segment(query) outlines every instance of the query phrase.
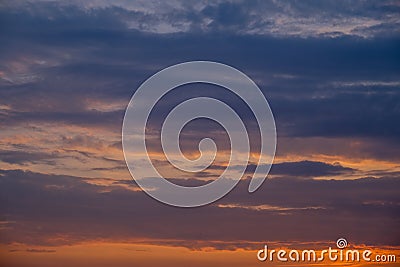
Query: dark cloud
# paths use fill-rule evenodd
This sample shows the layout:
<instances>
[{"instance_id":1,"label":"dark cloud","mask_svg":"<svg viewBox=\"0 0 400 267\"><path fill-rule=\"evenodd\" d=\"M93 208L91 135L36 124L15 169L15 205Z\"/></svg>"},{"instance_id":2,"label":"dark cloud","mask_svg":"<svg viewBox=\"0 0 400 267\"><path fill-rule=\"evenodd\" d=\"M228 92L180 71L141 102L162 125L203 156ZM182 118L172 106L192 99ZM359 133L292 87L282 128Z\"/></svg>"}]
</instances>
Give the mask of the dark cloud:
<instances>
[{"instance_id":1,"label":"dark cloud","mask_svg":"<svg viewBox=\"0 0 400 267\"><path fill-rule=\"evenodd\" d=\"M18 151L10 151L4 150L0 152L0 161L2 161L8 163L20 165L24 165L28 163L43 163L51 165L55 164L54 158L59 158L61 156L57 153L33 152L19 151Z\"/></svg>"},{"instance_id":2,"label":"dark cloud","mask_svg":"<svg viewBox=\"0 0 400 267\"><path fill-rule=\"evenodd\" d=\"M271 175L277 175L299 177L310 177L331 176L344 174L348 174L354 172L355 170L351 168L345 167L339 164L330 164L322 162L308 161L302 161L298 162L286 162L274 164L273 165L270 172ZM255 166L250 165L250 171L255 169Z\"/></svg>"},{"instance_id":3,"label":"dark cloud","mask_svg":"<svg viewBox=\"0 0 400 267\"><path fill-rule=\"evenodd\" d=\"M39 17L43 19L36 22L35 26L40 26L44 23L57 19L62 22L61 26L71 23L77 26L68 14L86 13L87 20L80 28L84 29L94 25L106 28L126 27L144 32L161 34L170 33L210 33L229 32L234 34L309 37L332 37L350 35L368 38L385 35L393 35L399 32L396 18L399 8L393 1L358 1L349 5L348 1L325 1L321 3L313 1L290 2L262 1L178 1L171 3L161 3L153 1L142 2L138 1L121 2L115 1L85 1L85 3L75 2L19 1L15 3L8 1L2 8L15 13L24 8L29 11L29 17Z\"/></svg>"},{"instance_id":4,"label":"dark cloud","mask_svg":"<svg viewBox=\"0 0 400 267\"><path fill-rule=\"evenodd\" d=\"M4 73L0 93L2 103L10 108L0 114L3 126L31 122L55 122L96 127L103 126L116 132L120 129L124 110L133 92L145 79L158 70L175 63L198 59L224 62L241 69L257 82L268 98L276 119L279 135L294 137L369 137L393 140L392 144L396 143L400 132L398 124L394 123L400 116L398 107L399 97L398 91L400 66L399 41L397 37L386 37L364 40L352 37L343 37L334 39L318 38L301 39L292 37L278 38L267 36L236 36L229 33L173 34L161 35L145 33L129 29L123 24L108 22L121 19L101 9L84 12L76 7L69 7L65 11L54 4L46 8L54 12L51 19L38 12L27 12L25 8L17 12L4 12L3 20L10 27L2 33L7 43L3 43L1 49L2 67ZM118 103L110 110L100 110L108 103ZM237 12L234 4L223 12ZM224 92L217 92L212 94L227 99ZM39 23L42 34L38 34L35 23ZM178 94L169 99L181 99Z\"/></svg>"},{"instance_id":5,"label":"dark cloud","mask_svg":"<svg viewBox=\"0 0 400 267\"><path fill-rule=\"evenodd\" d=\"M18 171L2 171L0 179L1 183L1 208L6 220L12 222L11 227L2 234L2 243L19 242L34 245L54 245L67 244L98 239L134 242L136 238L148 243L176 245L194 248L198 246L213 246L213 241L221 241L217 248L248 247L250 242L280 241L295 241L335 240L340 236L345 236L354 243L364 243L372 245L398 245L399 233L396 226L399 221L399 178L395 177L377 179L371 178L343 181L335 180L269 179L261 189L252 195L247 193L248 180L241 182L237 188L220 201L202 208L185 209L166 206L152 199L142 191L130 190L117 186L104 186L89 184L80 178L64 176L58 176ZM196 180L187 180L185 185L194 185ZM63 236L63 239L54 239L53 236ZM133 183L129 187L137 188ZM228 247L224 246L224 242L228 242Z\"/></svg>"},{"instance_id":6,"label":"dark cloud","mask_svg":"<svg viewBox=\"0 0 400 267\"><path fill-rule=\"evenodd\" d=\"M323 162L304 160L306 161L291 162L287 162L277 163L273 164L269 173L271 175L276 175L282 177L304 177L309 178L329 176L335 176L343 174L350 174L356 171L355 169L343 166L339 163L331 164ZM256 164L248 164L246 168L246 174L253 174L257 166ZM227 166L216 165L212 165L207 169L214 170L224 170ZM242 166L235 166L232 168L242 169Z\"/></svg>"},{"instance_id":7,"label":"dark cloud","mask_svg":"<svg viewBox=\"0 0 400 267\"><path fill-rule=\"evenodd\" d=\"M35 123L44 127L77 126L96 133L98 128L105 129L119 136L125 107L136 88L152 74L170 65L191 60L210 60L229 64L243 71L256 81L268 98L276 119L278 135L278 153L296 153L321 154L319 148L329 150L330 155L395 161L399 160L400 68L398 5L389 1L361 1L350 4L346 1L256 2L182 2L175 4L146 1L142 4L93 1L78 3L9 1L0 7L0 126L3 130L19 132L19 127ZM111 186L94 185L89 179L7 170L0 171L0 216L7 224L0 237L2 243L25 243L31 245L55 245L97 240L137 241L195 248L210 246L228 249L252 247L250 242L283 241L333 241L342 236L355 243L399 245L399 173L391 170L368 172L371 177L353 180L319 180L298 178L354 174L355 170L342 165L313 161L275 163L271 172L280 178L268 179L258 192L247 194L248 180L242 181L235 190L216 203L197 209L180 209L161 204L149 197L130 181L115 180ZM60 134L63 154L35 150L30 146L7 144L19 150L1 149L0 161L12 164L52 164L66 156L64 152L78 155L77 159L85 163L91 160L100 159L113 165L90 166L88 172L125 169L123 161L81 150L100 146L122 148L115 137L110 142ZM203 133L224 136L213 128L193 125L183 138L183 148L190 150ZM252 118L247 109L226 92L212 88L205 88L200 92L232 103L251 124ZM176 183L193 186L206 183L214 175L206 170L196 175L199 179L171 179ZM171 105L192 95L177 93L166 100ZM321 142L293 145L294 141L309 138L323 138ZM156 114L153 127L159 125L162 116ZM160 103L161 111L169 108ZM328 145L327 139L337 141Z\"/></svg>"},{"instance_id":8,"label":"dark cloud","mask_svg":"<svg viewBox=\"0 0 400 267\"><path fill-rule=\"evenodd\" d=\"M24 251L34 253L52 253L56 252L56 250L40 249L27 249Z\"/></svg>"},{"instance_id":9,"label":"dark cloud","mask_svg":"<svg viewBox=\"0 0 400 267\"><path fill-rule=\"evenodd\" d=\"M114 167L102 167L92 168L91 170L99 171L100 169L100 171L105 170L111 171L116 170L126 170L126 166L118 166Z\"/></svg>"}]
</instances>

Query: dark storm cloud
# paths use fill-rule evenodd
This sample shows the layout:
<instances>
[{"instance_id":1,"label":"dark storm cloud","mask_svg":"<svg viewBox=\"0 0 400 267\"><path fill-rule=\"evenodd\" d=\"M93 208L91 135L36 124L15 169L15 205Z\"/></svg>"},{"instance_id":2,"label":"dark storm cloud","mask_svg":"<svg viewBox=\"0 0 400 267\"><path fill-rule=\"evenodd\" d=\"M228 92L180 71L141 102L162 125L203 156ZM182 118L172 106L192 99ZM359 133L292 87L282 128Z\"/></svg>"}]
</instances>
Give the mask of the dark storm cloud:
<instances>
[{"instance_id":1,"label":"dark storm cloud","mask_svg":"<svg viewBox=\"0 0 400 267\"><path fill-rule=\"evenodd\" d=\"M308 161L301 161L299 162L286 162L273 164L271 168L270 174L273 175L285 176L300 177L312 177L331 176L355 172L355 170L351 168L345 167L339 164L330 164L322 162ZM255 170L255 165L249 165L247 170L251 172Z\"/></svg>"},{"instance_id":2,"label":"dark storm cloud","mask_svg":"<svg viewBox=\"0 0 400 267\"><path fill-rule=\"evenodd\" d=\"M344 174L351 174L357 170L351 168L345 167L339 164L331 164L323 162L304 160L306 161L276 163L272 165L269 175L276 175L280 177L304 177L311 178L315 177L334 176ZM246 173L250 174L254 173L257 165L253 164L248 164L246 169ZM216 170L225 170L226 166L212 165L207 169ZM241 170L243 166L234 166L232 167Z\"/></svg>"},{"instance_id":3,"label":"dark storm cloud","mask_svg":"<svg viewBox=\"0 0 400 267\"><path fill-rule=\"evenodd\" d=\"M42 15L38 12L22 10L18 12L10 13L2 11L3 24L9 26L1 33L6 42L2 44L1 54L4 71L2 91L3 96L14 102L16 93L34 96L39 91L49 93L57 88L55 97L45 96L56 102L57 96L69 97L81 105L77 93L83 99L87 97L128 98L137 86L151 74L165 66L188 60L201 59L217 60L238 67L265 86L265 91L271 98L275 97L298 99L301 105L304 98L315 101L317 107L323 107L331 98L340 95L331 102L339 100L347 102L363 93L366 88L361 85L357 88L340 88L340 83L364 80L391 81L399 82L399 41L395 37L387 39L361 40L356 38L320 39L273 38L266 36L236 36L228 33L216 34L191 34L163 35L145 34L129 29L123 24L117 23L120 17L100 9L87 12L70 6L66 11L53 4L48 7L49 11ZM29 84L20 84L18 75L11 75L18 70L12 69L15 61L25 67L25 71L32 76ZM380 88L379 84L367 86L368 91L375 94L374 98L386 96L391 90L398 89L398 84L394 84L388 88ZM335 90L329 85L336 81ZM297 101L283 104L296 105ZM368 106L369 101L360 99ZM37 31L39 25L41 30Z\"/></svg>"},{"instance_id":4,"label":"dark storm cloud","mask_svg":"<svg viewBox=\"0 0 400 267\"><path fill-rule=\"evenodd\" d=\"M335 4L334 12L332 4L284 3L277 5L269 3L211 3L193 12L185 3L181 8L165 7L165 13L157 23L163 20L192 19L189 29L173 34L157 34L157 29L149 30L155 13L144 11L155 7L134 8L126 6L110 5L86 9L79 5L40 3L26 4L19 8L7 7L1 9L2 41L0 45L0 106L0 123L4 127L23 125L30 123L53 123L92 128L101 127L119 134L126 105L136 88L151 75L169 65L190 60L209 60L227 63L243 71L256 81L268 98L276 120L278 137L364 138L363 146L357 148L363 156L391 160L399 159L399 148L400 124L394 123L400 119L399 106L400 66L399 39L395 32L396 24L390 23L372 26L366 30L371 31L377 27L386 27L370 38L362 39L356 36L340 36L336 38L304 33L309 38L299 38L283 27L279 38L269 34L236 33L236 29L258 20L263 25L262 16L251 15L253 10L265 8L275 13L282 9L288 12L285 18L297 19L321 9L331 10L328 14L342 14L355 20L362 18L373 18L377 20L390 20L397 7L389 3L357 3L349 9L346 3ZM201 88L200 94L186 95L177 93L169 97L167 103L174 104L186 97L205 95L215 97L228 102L251 123L253 119L243 106L225 92L210 88ZM192 127L181 147L190 150L197 149L196 140L211 132L212 128L201 125ZM161 108L152 126L159 126L164 114ZM200 25L207 18L214 18L205 28ZM313 18L312 25L320 25L323 21ZM140 21L142 26L133 27L131 21ZM283 140L278 138L278 154ZM112 108L107 109L107 104L115 104ZM393 34L384 34L389 28ZM220 148L227 148L223 141ZM270 29L266 26L252 26ZM218 138L224 137L217 132Z\"/></svg>"},{"instance_id":5,"label":"dark storm cloud","mask_svg":"<svg viewBox=\"0 0 400 267\"><path fill-rule=\"evenodd\" d=\"M104 186L89 184L80 178L65 176L45 175L37 173L17 171L1 171L1 211L12 226L2 234L2 242L19 242L34 245L55 245L102 239L123 240L133 242L137 239L156 244L169 244L194 248L198 246L213 246L213 241L235 241L234 244L218 244L218 248L233 248L243 246L248 242L253 242L296 240L301 241L336 240L338 236L345 236L354 243L381 244L398 244L399 233L396 226L399 221L399 181L398 177L376 179L370 178L348 181L325 181L290 179L269 179L259 192L252 194L247 193L248 180L241 182L237 188L226 197L212 205L201 208L189 209L176 208L164 205L152 199L143 192L130 190L117 186ZM185 185L196 184L196 180L186 180ZM63 236L63 239L54 239L53 236ZM135 185L131 182L130 187L135 190Z\"/></svg>"}]
</instances>

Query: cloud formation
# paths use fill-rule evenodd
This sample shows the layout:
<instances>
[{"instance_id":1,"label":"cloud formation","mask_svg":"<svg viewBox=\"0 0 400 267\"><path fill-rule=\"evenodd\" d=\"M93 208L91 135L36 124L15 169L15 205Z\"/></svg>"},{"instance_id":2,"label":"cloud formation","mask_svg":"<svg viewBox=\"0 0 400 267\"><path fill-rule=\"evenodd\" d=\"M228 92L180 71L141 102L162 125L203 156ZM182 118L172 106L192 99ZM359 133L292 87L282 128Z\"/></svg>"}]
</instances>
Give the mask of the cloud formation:
<instances>
[{"instance_id":1,"label":"cloud formation","mask_svg":"<svg viewBox=\"0 0 400 267\"><path fill-rule=\"evenodd\" d=\"M355 243L397 245L399 233L397 229L399 207L398 177L377 178L365 178L349 181L308 180L288 178L269 179L259 192L249 195L246 191L248 180L244 181L223 200L203 208L191 209L183 209L161 205L141 191L125 189L117 185L106 186L89 183L77 177L46 175L38 173L15 171L1 171L1 186L2 208L10 227L2 236L2 243L19 242L31 245L62 245L99 239L132 242L136 240L149 240L142 242L166 244L196 248L196 242L201 246L213 246L213 241L222 241L217 247L224 248L224 241L242 240L235 245L247 247L254 242L295 240L305 242L320 240L328 241L344 235ZM186 185L194 185L196 180L187 180ZM131 181L129 187L134 188L135 184ZM371 219L370 214L376 215Z\"/></svg>"},{"instance_id":2,"label":"cloud formation","mask_svg":"<svg viewBox=\"0 0 400 267\"><path fill-rule=\"evenodd\" d=\"M344 235L352 244L399 246L399 198L400 104L399 4L393 1L169 1L21 1L3 1L0 6L0 152L0 241L17 258L23 252L47 259L45 255L56 255L68 245L82 246L80 251L91 251L85 242L133 243L137 251L155 245L203 250L211 248L221 250L256 249L267 241L282 244L331 242ZM276 120L278 137L277 154L269 178L255 194L247 194L248 179L244 178L236 188L220 201L199 209L182 209L166 206L150 198L133 183L124 163L121 145L121 126L125 108L136 88L151 75L167 66L191 60L209 60L225 63L243 71L257 83L269 101ZM254 155L259 144L254 118L246 105L222 88L202 84L179 88L159 102L148 126L154 161L175 184L195 186L210 182L223 170L229 144L222 129L208 121L197 120L186 127L181 136L182 149L190 157L198 155L198 142L204 137L213 136L222 155L210 168L195 175L170 172L159 145L159 129L166 114L174 105L192 97L209 96L230 104L244 120L251 135ZM253 171L254 165L247 166L247 176ZM12 251L17 243L24 247Z\"/></svg>"},{"instance_id":3,"label":"cloud formation","mask_svg":"<svg viewBox=\"0 0 400 267\"><path fill-rule=\"evenodd\" d=\"M282 37L292 36L297 37L335 37L347 35L365 38L371 38L378 36L392 35L398 33L399 20L397 14L399 7L394 1L358 1L354 3L347 1L326 1L319 3L312 1L295 2L291 1L175 1L167 3L161 3L154 1L110 1L106 0L98 1L58 1L52 2L39 0L34 2L26 1L7 2L4 6L11 9L26 8L30 10L32 15L40 15L54 19L54 9L70 13L75 9L87 13L89 17L95 19L102 18L95 24L102 23L106 28L122 26L144 32L160 34L181 33L197 33L226 32L243 35L266 35ZM105 19L114 16L120 19L110 24L105 24ZM64 20L68 20L68 16L61 16Z\"/></svg>"}]
</instances>

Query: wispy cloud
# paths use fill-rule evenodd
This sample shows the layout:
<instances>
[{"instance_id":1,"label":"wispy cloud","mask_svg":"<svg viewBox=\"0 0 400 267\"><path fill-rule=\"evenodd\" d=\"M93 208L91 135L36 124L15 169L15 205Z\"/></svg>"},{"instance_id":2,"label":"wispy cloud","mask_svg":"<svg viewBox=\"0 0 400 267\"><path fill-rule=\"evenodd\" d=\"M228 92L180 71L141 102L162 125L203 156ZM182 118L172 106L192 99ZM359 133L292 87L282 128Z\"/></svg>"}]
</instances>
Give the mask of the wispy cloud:
<instances>
[{"instance_id":1,"label":"wispy cloud","mask_svg":"<svg viewBox=\"0 0 400 267\"><path fill-rule=\"evenodd\" d=\"M397 15L399 8L395 2L389 1L359 1L351 3L347 1L326 1L319 3L312 1L295 2L291 1L176 1L165 3L161 3L154 1L84 1L60 1L52 2L39 0L34 2L27 1L7 2L4 6L8 8L28 8L33 15L40 15L50 20L58 19L51 9L66 10L72 11L71 7L76 7L95 18L97 14L112 14L119 18L121 24L128 28L151 33L163 34L197 32L195 33L226 32L248 35L262 35L308 37L335 37L349 35L370 38L381 35L392 35L398 33L398 26L400 21Z\"/></svg>"}]
</instances>

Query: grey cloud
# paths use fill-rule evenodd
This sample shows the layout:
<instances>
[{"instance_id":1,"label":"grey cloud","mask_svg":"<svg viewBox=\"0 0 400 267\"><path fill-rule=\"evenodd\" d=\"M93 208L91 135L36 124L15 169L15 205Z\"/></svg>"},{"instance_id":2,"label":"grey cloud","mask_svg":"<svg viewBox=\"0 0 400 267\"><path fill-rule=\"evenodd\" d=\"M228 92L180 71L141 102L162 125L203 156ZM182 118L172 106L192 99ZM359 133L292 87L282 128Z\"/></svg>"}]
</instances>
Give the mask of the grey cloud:
<instances>
[{"instance_id":1,"label":"grey cloud","mask_svg":"<svg viewBox=\"0 0 400 267\"><path fill-rule=\"evenodd\" d=\"M56 250L42 249L38 249L30 248L32 249L28 249L24 250L27 252L36 253L52 253L56 252Z\"/></svg>"},{"instance_id":2,"label":"grey cloud","mask_svg":"<svg viewBox=\"0 0 400 267\"><path fill-rule=\"evenodd\" d=\"M298 162L286 162L274 164L271 168L270 174L273 175L291 176L296 177L310 177L331 176L343 174L348 174L352 173L357 170L351 168L345 167L339 164L330 164L322 162L310 161L302 161ZM249 171L254 170L255 166L251 166Z\"/></svg>"},{"instance_id":3,"label":"grey cloud","mask_svg":"<svg viewBox=\"0 0 400 267\"><path fill-rule=\"evenodd\" d=\"M102 127L120 135L123 111L135 89L149 76L167 66L189 60L206 60L219 61L241 69L257 82L269 100L277 122L279 140L314 137L356 139L363 144L356 148L337 142L330 154L370 157L393 161L399 160L399 93L400 70L398 6L388 1L370 1L350 2L344 1L292 2L212 2L208 4L184 1L175 6L166 2L160 6L151 1L120 3L104 1L36 3L16 6L9 0L0 9L0 124L4 129L36 122L75 125L85 128ZM94 185L76 177L49 175L18 171L0 171L0 216L14 222L0 237L2 243L54 244L53 236L62 235L67 238L58 242L68 244L97 239L132 240L139 238L159 239L151 242L196 247L196 242L226 241L212 245L218 248L247 247L246 241L285 240L313 241L318 240L334 240L344 235L354 242L373 244L399 244L399 178L396 172L372 172L368 174L378 177L346 181L318 181L311 179L294 179L293 176L307 177L353 173L353 169L319 162L277 163L273 172L286 178L268 179L260 190L250 196L247 192L248 180L241 182L237 188L219 202L200 209L179 209L160 204L143 193L130 181L117 181L111 186ZM51 162L57 155L35 152L22 147L20 151L2 151L0 159L8 163ZM201 185L210 174L205 172L198 175L201 179L173 180L178 184ZM285 150L316 152L325 140L309 148L289 145ZM83 138L64 140L66 144L90 145ZM210 89L202 91L227 100L232 100L223 93ZM186 135L194 141L200 135L198 126ZM261 210L248 209L265 204L277 208ZM124 162L103 158L117 165L109 167L120 169ZM110 110L99 110L105 103L117 104ZM93 154L74 150L87 159L95 158ZM173 96L170 100L179 100L181 96Z\"/></svg>"},{"instance_id":4,"label":"grey cloud","mask_svg":"<svg viewBox=\"0 0 400 267\"><path fill-rule=\"evenodd\" d=\"M398 177L375 179L369 178L347 181L327 181L288 179L269 179L260 190L253 194L248 194L246 189L248 180L241 182L237 188L217 203L200 208L188 209L176 208L164 205L152 199L143 192L125 189L118 186L104 186L89 184L80 178L64 176L47 175L20 171L2 171L0 179L1 183L1 212L9 221L13 221L12 227L2 235L2 243L19 242L34 245L52 245L69 244L96 239L124 240L130 242L140 239L150 243L159 244L163 243L188 247L205 246L213 246L213 241L229 242L229 247L246 247L250 242L279 241L312 241L319 240L332 241L343 235L353 242L374 245L383 244L397 245L399 233L396 226L399 221L399 204ZM269 205L281 208L261 210L242 208L228 208L230 204L245 206ZM61 234L65 239L56 241L50 237ZM184 184L193 186L198 182L188 179ZM222 244L216 244L217 248L228 248ZM129 182L123 182L124 186L129 186ZM132 183L132 189L137 187ZM321 207L316 209L306 207Z\"/></svg>"},{"instance_id":5,"label":"grey cloud","mask_svg":"<svg viewBox=\"0 0 400 267\"><path fill-rule=\"evenodd\" d=\"M334 164L325 163L325 162L312 161L304 160L306 161L290 162L274 163L272 166L269 174L274 176L285 177L310 178L328 176L335 176L343 174L350 174L358 171L352 168L345 167L338 163ZM246 174L253 174L257 165L249 163L246 169ZM223 170L227 167L214 164L207 169L213 170ZM237 169L242 169L242 166L233 166Z\"/></svg>"},{"instance_id":6,"label":"grey cloud","mask_svg":"<svg viewBox=\"0 0 400 267\"><path fill-rule=\"evenodd\" d=\"M88 12L68 4L66 10L53 3L47 6L43 14L39 12L42 8L40 3L30 12L23 8L14 12L4 9L1 17L9 27L1 32L6 42L0 44L0 66L3 73L0 94L0 105L8 107L0 112L0 125L7 127L30 123L54 123L106 129L116 134L120 133L124 110L135 89L147 78L159 70L172 64L197 59L223 62L241 69L257 82L269 100L277 125L278 136L283 137L369 138L367 146L360 148L358 153L374 157L380 156L393 161L398 158L399 124L393 123L399 119L399 66L398 38L393 35L365 40L353 37L302 39L288 36L280 38L260 35L245 36L226 31L159 35L128 29L113 12L105 12L114 8L105 6L105 10L92 9ZM208 88L200 90L202 94L228 101L251 122L252 118L240 104L225 92ZM198 138L199 126L187 135L186 141ZM170 105L182 99L182 94L178 93L167 99ZM224 3L230 7L225 12L239 12L237 3ZM209 7L211 14L218 12L218 2ZM154 126L158 126L162 116L157 115ZM34 78L18 80L20 76ZM42 33L36 32L39 25ZM370 8L371 15L375 12ZM68 11L68 16L62 13Z\"/></svg>"},{"instance_id":7,"label":"grey cloud","mask_svg":"<svg viewBox=\"0 0 400 267\"><path fill-rule=\"evenodd\" d=\"M101 14L110 20L96 21L104 27L126 27L140 31L160 34L184 32L234 32L239 34L252 35L294 36L309 37L334 37L346 35L351 35L369 38L382 35L392 35L398 33L398 23L397 19L398 6L390 1L358 1L354 2L342 1L304 1L298 2L286 1L179 1L172 3L161 3L153 1L132 1L128 2L108 1L88 1L84 3L71 1L67 3L63 1L50 3L43 1L37 1L33 4L24 1L13 4L10 0L5 7L12 10L24 8L29 10L34 16L55 17L51 9L57 9L61 11L76 12L75 10L88 11L93 20L89 20L83 27L90 26L94 19L99 19L96 15ZM119 17L118 21L109 18L114 16ZM68 16L61 16L68 23Z\"/></svg>"},{"instance_id":8,"label":"grey cloud","mask_svg":"<svg viewBox=\"0 0 400 267\"><path fill-rule=\"evenodd\" d=\"M52 153L38 152L18 151L2 150L0 153L0 161L2 161L8 163L20 165L24 165L30 163L43 163L51 165L56 165L55 158L59 158L62 156L58 153Z\"/></svg>"}]
</instances>

